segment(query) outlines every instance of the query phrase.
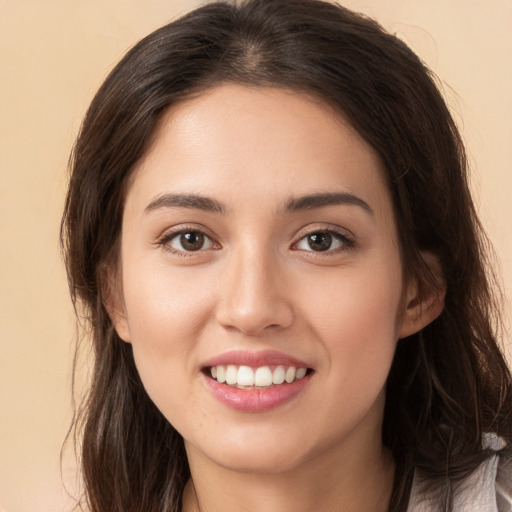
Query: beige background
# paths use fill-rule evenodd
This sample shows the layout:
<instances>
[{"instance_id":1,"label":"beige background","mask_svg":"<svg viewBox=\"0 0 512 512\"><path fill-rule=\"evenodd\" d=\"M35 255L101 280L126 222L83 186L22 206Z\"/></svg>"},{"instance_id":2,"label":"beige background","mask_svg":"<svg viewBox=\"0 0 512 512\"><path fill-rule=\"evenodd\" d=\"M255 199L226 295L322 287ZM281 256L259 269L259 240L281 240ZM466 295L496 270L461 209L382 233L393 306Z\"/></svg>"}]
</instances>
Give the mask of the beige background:
<instances>
[{"instance_id":1,"label":"beige background","mask_svg":"<svg viewBox=\"0 0 512 512\"><path fill-rule=\"evenodd\" d=\"M65 188L67 158L86 106L108 70L118 61L128 47L145 34L199 3L193 0L0 0L0 413L0 510L6 512L58 512L70 509L70 503L62 489L59 471L59 452L70 418L70 367L74 334L73 321L58 245L58 229ZM512 211L510 195L512 186L512 0L346 0L345 5L377 17L388 28L406 40L442 78L447 98L469 146L477 204L501 262L507 295L512 296ZM73 464L65 458L64 477L72 481Z\"/></svg>"}]
</instances>

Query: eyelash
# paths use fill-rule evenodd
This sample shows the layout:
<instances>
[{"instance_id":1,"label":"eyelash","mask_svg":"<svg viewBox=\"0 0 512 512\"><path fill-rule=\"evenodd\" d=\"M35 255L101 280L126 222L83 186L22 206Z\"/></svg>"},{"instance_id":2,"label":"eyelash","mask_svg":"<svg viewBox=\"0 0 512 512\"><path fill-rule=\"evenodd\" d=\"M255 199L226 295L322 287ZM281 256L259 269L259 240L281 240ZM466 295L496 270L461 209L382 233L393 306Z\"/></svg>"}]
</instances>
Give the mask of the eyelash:
<instances>
[{"instance_id":1,"label":"eyelash","mask_svg":"<svg viewBox=\"0 0 512 512\"><path fill-rule=\"evenodd\" d=\"M195 251L178 250L170 246L170 242L171 242L178 237L184 234L191 233L196 233L201 235L210 240L213 245L220 246L213 239L205 230L198 227L186 227L186 226L174 231L165 233L162 237L157 240L157 245L162 246L163 249L175 255L182 257L190 257L197 253L204 251L204 249L202 248Z\"/></svg>"},{"instance_id":2,"label":"eyelash","mask_svg":"<svg viewBox=\"0 0 512 512\"><path fill-rule=\"evenodd\" d=\"M292 244L292 249L297 250L301 250L305 253L310 253L308 257L319 257L329 255L336 254L354 249L355 245L355 241L345 233L331 228L317 228L309 231L303 234L297 241ZM201 235L208 239L215 250L221 247L204 229L196 227L187 227L185 226L176 231L169 232L165 233L162 237L157 240L157 245L162 246L164 250L181 257L190 257L197 253L203 252L208 249L201 248L195 251L179 250L170 246L170 242L183 234L192 233L196 233ZM324 251L305 250L297 248L298 244L306 240L307 238L317 234L326 234L341 243L341 247L333 249L328 249Z\"/></svg>"},{"instance_id":3,"label":"eyelash","mask_svg":"<svg viewBox=\"0 0 512 512\"><path fill-rule=\"evenodd\" d=\"M328 235L339 242L340 242L341 246L334 249L328 249L324 251L304 250L302 251L308 254L309 257L316 257L329 256L334 254L338 254L343 252L347 252L355 248L355 240L346 233L336 229L330 228L318 228L316 229L310 230L302 235L297 242L294 243L292 247L297 247L299 243L306 241L308 237L319 234ZM295 250L301 250L300 248Z\"/></svg>"}]
</instances>

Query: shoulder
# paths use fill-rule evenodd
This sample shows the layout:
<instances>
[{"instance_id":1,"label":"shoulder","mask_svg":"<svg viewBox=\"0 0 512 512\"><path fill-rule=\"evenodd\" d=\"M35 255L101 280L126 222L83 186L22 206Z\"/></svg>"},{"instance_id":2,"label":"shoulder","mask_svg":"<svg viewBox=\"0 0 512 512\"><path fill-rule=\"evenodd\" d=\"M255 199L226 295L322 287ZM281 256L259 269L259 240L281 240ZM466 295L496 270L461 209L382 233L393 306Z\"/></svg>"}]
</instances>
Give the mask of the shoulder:
<instances>
[{"instance_id":1,"label":"shoulder","mask_svg":"<svg viewBox=\"0 0 512 512\"><path fill-rule=\"evenodd\" d=\"M495 453L490 456L463 480L455 485L453 491L453 510L459 512L512 512L512 451L505 449L505 443L496 436L486 435L483 443L485 448L491 449ZM409 505L407 512L427 512L440 509L443 503L442 494L437 488L428 485L429 481L416 471L414 478Z\"/></svg>"},{"instance_id":2,"label":"shoulder","mask_svg":"<svg viewBox=\"0 0 512 512\"><path fill-rule=\"evenodd\" d=\"M501 456L498 466L496 481L495 483L497 504L499 512L512 512L512 452L510 452Z\"/></svg>"}]
</instances>

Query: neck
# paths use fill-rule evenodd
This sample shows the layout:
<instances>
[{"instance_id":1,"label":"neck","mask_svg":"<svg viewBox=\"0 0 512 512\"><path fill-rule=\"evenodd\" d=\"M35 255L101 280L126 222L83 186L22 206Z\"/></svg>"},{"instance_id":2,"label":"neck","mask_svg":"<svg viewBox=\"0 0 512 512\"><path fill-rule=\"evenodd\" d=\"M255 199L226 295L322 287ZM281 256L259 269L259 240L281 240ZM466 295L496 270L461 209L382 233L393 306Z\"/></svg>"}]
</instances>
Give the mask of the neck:
<instances>
[{"instance_id":1,"label":"neck","mask_svg":"<svg viewBox=\"0 0 512 512\"><path fill-rule=\"evenodd\" d=\"M314 510L323 510L327 512L387 512L394 479L394 463L388 450L382 446L379 435L368 443L361 444L352 439L338 449L332 449L307 461L296 468L281 472L258 473L238 472L219 466L195 452L193 448L187 447L192 476L186 488L183 500L183 512L256 512L272 510L283 512L304 512Z\"/></svg>"}]
</instances>

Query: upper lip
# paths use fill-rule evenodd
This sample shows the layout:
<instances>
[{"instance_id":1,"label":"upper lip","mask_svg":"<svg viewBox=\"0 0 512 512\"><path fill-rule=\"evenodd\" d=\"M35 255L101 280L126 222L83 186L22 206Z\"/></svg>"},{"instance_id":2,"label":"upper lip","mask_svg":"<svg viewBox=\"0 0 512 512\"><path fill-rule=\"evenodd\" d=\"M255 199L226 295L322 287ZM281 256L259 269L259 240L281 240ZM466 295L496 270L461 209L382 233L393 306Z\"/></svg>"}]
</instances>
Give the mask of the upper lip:
<instances>
[{"instance_id":1,"label":"upper lip","mask_svg":"<svg viewBox=\"0 0 512 512\"><path fill-rule=\"evenodd\" d=\"M254 352L234 350L223 353L208 360L204 363L203 367L212 367L222 365L230 365L247 366L255 368L263 366L277 365L290 366L298 368L309 368L308 364L296 358L274 350L263 350Z\"/></svg>"}]
</instances>

